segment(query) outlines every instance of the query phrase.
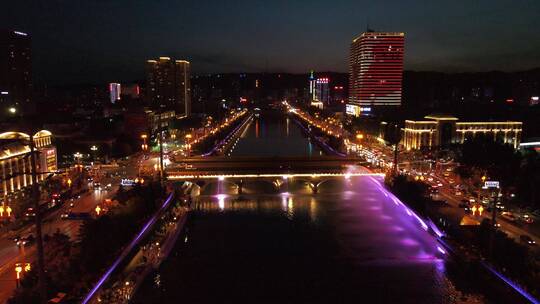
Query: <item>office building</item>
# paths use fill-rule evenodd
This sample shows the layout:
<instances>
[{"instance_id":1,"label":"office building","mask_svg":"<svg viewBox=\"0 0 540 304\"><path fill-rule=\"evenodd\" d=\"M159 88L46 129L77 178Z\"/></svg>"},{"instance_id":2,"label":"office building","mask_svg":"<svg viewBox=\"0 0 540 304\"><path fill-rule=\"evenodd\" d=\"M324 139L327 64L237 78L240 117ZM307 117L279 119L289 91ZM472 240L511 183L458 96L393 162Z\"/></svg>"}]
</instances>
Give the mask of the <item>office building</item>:
<instances>
[{"instance_id":1,"label":"office building","mask_svg":"<svg viewBox=\"0 0 540 304\"><path fill-rule=\"evenodd\" d=\"M363 111L370 111L381 107L396 106L401 106L404 47L404 33L382 32L366 32L353 40L350 47L349 80L349 96L348 113L354 115L358 115Z\"/></svg>"},{"instance_id":2,"label":"office building","mask_svg":"<svg viewBox=\"0 0 540 304\"><path fill-rule=\"evenodd\" d=\"M485 136L499 142L512 145L516 150L519 146L522 132L522 122L510 121L488 122L458 122L458 118L447 115L427 115L425 120L420 121L406 120L403 135L402 143L407 150L430 149L451 144L462 144L467 140L472 139L479 135Z\"/></svg>"},{"instance_id":3,"label":"office building","mask_svg":"<svg viewBox=\"0 0 540 304\"><path fill-rule=\"evenodd\" d=\"M175 60L176 80L176 87L178 99L178 107L176 111L177 116L189 116L191 113L191 93L190 70L190 62L185 60Z\"/></svg>"},{"instance_id":4,"label":"office building","mask_svg":"<svg viewBox=\"0 0 540 304\"><path fill-rule=\"evenodd\" d=\"M316 93L315 89L316 85L316 79L314 75L314 71L312 70L310 71L309 82L309 97L310 101L312 101L316 99Z\"/></svg>"},{"instance_id":5,"label":"office building","mask_svg":"<svg viewBox=\"0 0 540 304\"><path fill-rule=\"evenodd\" d=\"M1 113L5 113L5 108L15 106L21 110L26 108L30 105L32 91L31 68L31 43L30 36L26 33L20 31L6 30L0 30L0 89Z\"/></svg>"},{"instance_id":6,"label":"office building","mask_svg":"<svg viewBox=\"0 0 540 304\"><path fill-rule=\"evenodd\" d=\"M109 86L110 100L113 105L116 101L120 100L121 88L121 84L119 83L110 83Z\"/></svg>"},{"instance_id":7,"label":"office building","mask_svg":"<svg viewBox=\"0 0 540 304\"><path fill-rule=\"evenodd\" d=\"M329 78L325 77L321 78L316 79L315 94L315 99L320 102L321 102L325 105L329 105L330 96L329 91L330 93L329 86Z\"/></svg>"},{"instance_id":8,"label":"office building","mask_svg":"<svg viewBox=\"0 0 540 304\"><path fill-rule=\"evenodd\" d=\"M174 60L169 57L160 57L156 60L147 60L146 68L147 76L147 85L146 96L147 100L154 108L163 107L175 111L177 116L189 116L191 112L190 62L183 60Z\"/></svg>"}]
</instances>

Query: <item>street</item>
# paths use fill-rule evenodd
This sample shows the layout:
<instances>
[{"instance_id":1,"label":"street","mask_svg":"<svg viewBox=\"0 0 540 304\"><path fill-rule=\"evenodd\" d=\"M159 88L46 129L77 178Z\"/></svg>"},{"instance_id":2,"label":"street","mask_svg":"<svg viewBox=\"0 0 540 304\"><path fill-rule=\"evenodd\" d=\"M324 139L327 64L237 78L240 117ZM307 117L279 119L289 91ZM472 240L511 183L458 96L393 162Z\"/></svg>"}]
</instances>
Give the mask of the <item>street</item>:
<instances>
[{"instance_id":1,"label":"street","mask_svg":"<svg viewBox=\"0 0 540 304\"><path fill-rule=\"evenodd\" d=\"M108 190L95 190L89 185L89 191L81 194L80 198L75 199L73 208L70 208L70 200L63 203L62 207L47 214L43 217L42 226L42 231L43 235L51 235L57 232L65 234L73 240L77 239L82 220L61 219L61 214L71 211L74 212L84 212L95 213L94 209L106 199L112 198L117 191L122 177L127 177L131 178L137 175L139 162L140 157L133 157L120 167L101 169L99 173L100 176L99 181L102 187L110 183L112 187ZM35 226L32 222L15 232L10 232L0 238L0 303L5 303L12 294L16 286L16 280L15 263L32 263L33 268L36 255L36 247L33 243L28 246L17 246L13 239L16 236L26 237L31 234L35 236ZM20 275L24 276L24 272Z\"/></svg>"}]
</instances>

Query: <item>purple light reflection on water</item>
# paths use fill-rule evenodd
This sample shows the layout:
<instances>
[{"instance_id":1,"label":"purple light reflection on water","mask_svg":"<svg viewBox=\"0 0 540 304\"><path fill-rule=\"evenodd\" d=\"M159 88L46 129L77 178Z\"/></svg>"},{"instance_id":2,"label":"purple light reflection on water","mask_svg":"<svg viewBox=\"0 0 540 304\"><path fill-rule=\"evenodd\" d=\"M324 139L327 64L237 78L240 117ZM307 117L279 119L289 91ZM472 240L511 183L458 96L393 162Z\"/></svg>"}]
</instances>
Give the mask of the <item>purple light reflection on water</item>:
<instances>
[{"instance_id":1,"label":"purple light reflection on water","mask_svg":"<svg viewBox=\"0 0 540 304\"><path fill-rule=\"evenodd\" d=\"M432 237L435 242L435 247L436 251L432 254L423 252L415 256L414 260L419 260L434 261L438 272L443 274L445 270L444 263L444 258L447 254L447 250L452 251L452 250L444 241L439 238L445 234L432 222L428 220L428 224L413 211L411 210L391 193L387 190L377 181L372 177L370 177L373 182L379 190L385 194L385 196L390 198L397 205L403 205L408 215L410 211L424 230L427 231L431 228L435 236ZM486 263L483 263L483 266L504 282L510 287L520 294L529 301L536 304L540 304L540 301L534 297L518 285ZM410 233L410 228L406 230ZM438 239L434 239L436 235ZM407 239L404 243L408 243ZM447 248L446 251L443 246Z\"/></svg>"},{"instance_id":2,"label":"purple light reflection on water","mask_svg":"<svg viewBox=\"0 0 540 304\"><path fill-rule=\"evenodd\" d=\"M354 196L356 203L351 206L352 212L361 215L363 224L363 229L375 229L375 234L379 233L390 232L394 235L390 238L382 238L380 242L381 250L380 257L384 260L386 255L390 258L414 261L417 260L431 260L440 258L441 252L437 249L438 243L434 236L426 232L429 230L427 224L409 208L390 192L383 187L376 179L370 177L371 181L367 178L354 178L356 192L347 195ZM375 228L378 226L385 228ZM354 230L354 226L349 228Z\"/></svg>"},{"instance_id":3,"label":"purple light reflection on water","mask_svg":"<svg viewBox=\"0 0 540 304\"><path fill-rule=\"evenodd\" d=\"M356 194L356 192L348 190L344 191L343 190L342 195L343 199L348 200L352 199Z\"/></svg>"},{"instance_id":4,"label":"purple light reflection on water","mask_svg":"<svg viewBox=\"0 0 540 304\"><path fill-rule=\"evenodd\" d=\"M402 245L409 246L418 246L419 244L418 242L410 238L405 238L400 241L400 242Z\"/></svg>"},{"instance_id":5,"label":"purple light reflection on water","mask_svg":"<svg viewBox=\"0 0 540 304\"><path fill-rule=\"evenodd\" d=\"M400 232L404 231L404 228L401 227L396 225L393 225L388 227L390 231Z\"/></svg>"}]
</instances>

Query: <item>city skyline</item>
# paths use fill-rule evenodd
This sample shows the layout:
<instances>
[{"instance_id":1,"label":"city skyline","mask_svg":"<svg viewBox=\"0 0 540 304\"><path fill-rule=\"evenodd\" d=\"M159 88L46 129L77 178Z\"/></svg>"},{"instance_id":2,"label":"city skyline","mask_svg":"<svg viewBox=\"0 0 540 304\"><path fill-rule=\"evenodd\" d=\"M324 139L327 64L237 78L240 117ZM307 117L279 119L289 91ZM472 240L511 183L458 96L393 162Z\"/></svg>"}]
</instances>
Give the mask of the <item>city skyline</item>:
<instances>
[{"instance_id":1,"label":"city skyline","mask_svg":"<svg viewBox=\"0 0 540 304\"><path fill-rule=\"evenodd\" d=\"M55 303L109 304L142 303L416 303L540 303L540 123L540 9L538 0L431 1L334 1L100 0L9 1L0 20L0 230L0 304Z\"/></svg>"},{"instance_id":2,"label":"city skyline","mask_svg":"<svg viewBox=\"0 0 540 304\"><path fill-rule=\"evenodd\" d=\"M424 5L418 2L388 4L352 3L346 1L328 6L325 2L315 1L308 6L301 3L257 3L237 2L233 6L209 1L197 4L185 3L164 3L152 6L144 2L113 2L50 4L45 8L38 5L10 3L8 10L22 11L26 14L10 14L0 21L0 27L28 32L32 36L33 64L37 82L59 84L67 83L123 81L144 78L144 71L140 63L146 59L161 56L185 58L193 63L193 73L254 72L281 72L306 73L310 70L347 72L347 47L351 38L363 33L368 25L375 30L405 32L407 36L405 70L430 70L450 72L462 71L523 70L540 66L540 43L527 38L538 36L539 22L536 12L540 10L540 4L526 1L509 6L503 1L482 2L463 8L459 4L443 3Z\"/></svg>"}]
</instances>

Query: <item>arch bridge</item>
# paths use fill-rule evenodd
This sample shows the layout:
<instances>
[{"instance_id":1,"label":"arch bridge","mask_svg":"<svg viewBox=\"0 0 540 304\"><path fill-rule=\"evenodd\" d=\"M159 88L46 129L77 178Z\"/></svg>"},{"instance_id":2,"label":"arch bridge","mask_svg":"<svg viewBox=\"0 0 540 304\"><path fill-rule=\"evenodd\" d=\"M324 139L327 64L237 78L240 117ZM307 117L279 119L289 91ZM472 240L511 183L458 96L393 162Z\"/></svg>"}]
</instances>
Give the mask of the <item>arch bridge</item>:
<instances>
[{"instance_id":1,"label":"arch bridge","mask_svg":"<svg viewBox=\"0 0 540 304\"><path fill-rule=\"evenodd\" d=\"M279 191L292 180L304 183L308 186L312 193L317 193L321 185L330 180L349 178L355 176L380 176L384 174L371 173L361 165L365 164L364 159L342 157L324 156L316 157L204 157L188 158L167 167L167 179L173 181L190 181L205 186L220 181L233 185L237 190L238 194L242 194L244 185L254 179L272 184L274 190Z\"/></svg>"}]
</instances>

